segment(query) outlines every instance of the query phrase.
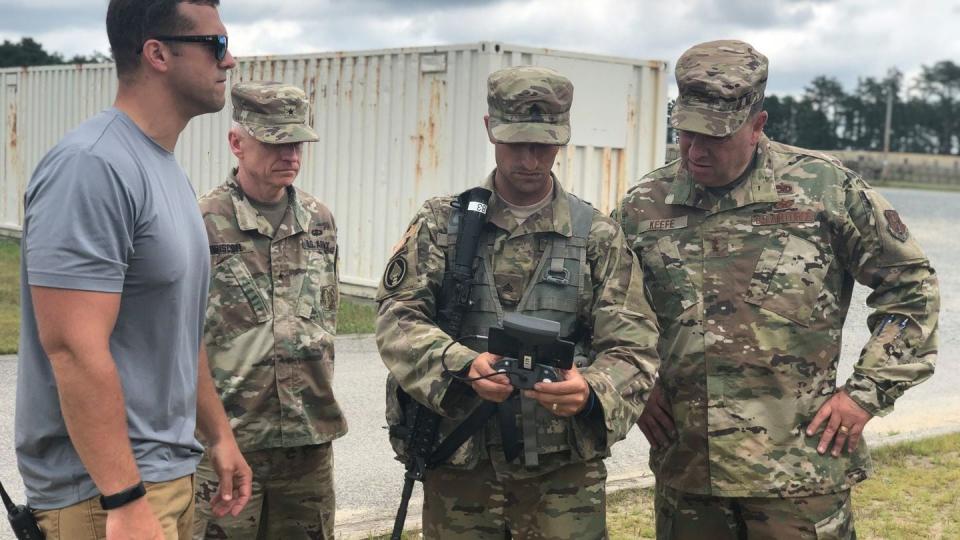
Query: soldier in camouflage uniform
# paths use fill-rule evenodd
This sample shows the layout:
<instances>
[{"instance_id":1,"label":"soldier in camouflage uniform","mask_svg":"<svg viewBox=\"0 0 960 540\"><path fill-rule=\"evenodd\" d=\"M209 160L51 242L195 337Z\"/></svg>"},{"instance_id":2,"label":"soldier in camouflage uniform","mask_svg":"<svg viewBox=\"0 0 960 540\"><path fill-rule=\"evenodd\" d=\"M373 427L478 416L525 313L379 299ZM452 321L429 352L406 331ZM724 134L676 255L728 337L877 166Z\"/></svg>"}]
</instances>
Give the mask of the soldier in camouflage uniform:
<instances>
[{"instance_id":1,"label":"soldier in camouflage uniform","mask_svg":"<svg viewBox=\"0 0 960 540\"><path fill-rule=\"evenodd\" d=\"M254 473L253 496L244 511L237 517L213 518L208 510L214 482L206 457L198 469L196 538L333 538L335 502L332 475L331 441L345 434L348 428L332 391L338 289L336 228L332 214L319 200L292 185L299 171L302 143L319 140L307 121L308 101L300 88L272 82L250 82L234 85L232 94L234 124L228 139L238 164L224 183L199 199L208 235L212 268L205 338L213 377L240 446Z\"/></svg>"},{"instance_id":2,"label":"soldier in camouflage uniform","mask_svg":"<svg viewBox=\"0 0 960 540\"><path fill-rule=\"evenodd\" d=\"M679 96L670 123L679 130L681 158L647 175L627 195L615 215L644 268L645 283L661 329L659 378L639 424L652 446L651 465L657 477L656 513L658 538L855 538L850 509L850 488L869 474L869 455L860 435L870 417L887 414L904 391L933 374L939 301L937 279L926 257L890 204L866 182L829 155L772 142L762 134L767 115L762 109L768 60L749 45L735 40L699 44L682 55L676 67ZM850 378L838 388L836 382L842 330L855 280L874 290L867 302L874 311L867 320L872 333Z\"/></svg>"},{"instance_id":3,"label":"soldier in camouflage uniform","mask_svg":"<svg viewBox=\"0 0 960 540\"><path fill-rule=\"evenodd\" d=\"M490 365L500 358L485 352L483 341L453 345L445 357L446 367L468 377L494 376L468 383L453 379L441 366L441 352L453 340L438 327L437 312L445 269L450 265L456 235L449 228L455 196L430 198L416 214L387 266L378 295L377 341L384 362L389 369L386 418L392 426L403 423L397 388L444 417L439 428L442 439L485 399L506 406L511 400L524 400L536 423L538 467L525 468L523 458L506 459L499 421L494 416L442 465L427 472L424 488L423 531L427 539L593 539L605 537L605 469L603 461L612 445L623 438L640 413L656 369L656 330L652 312L644 299L640 270L616 223L564 190L551 171L558 149L569 141L572 83L554 71L530 66L501 70L489 76L487 130L495 149L497 167L482 184L491 191L485 228L480 240L469 309L460 335L486 335L490 326L499 326L506 311L559 321L564 335L577 342L580 357L560 382L541 383L519 396L504 375L495 375ZM402 460L406 450L401 439L390 439Z\"/></svg>"}]
</instances>

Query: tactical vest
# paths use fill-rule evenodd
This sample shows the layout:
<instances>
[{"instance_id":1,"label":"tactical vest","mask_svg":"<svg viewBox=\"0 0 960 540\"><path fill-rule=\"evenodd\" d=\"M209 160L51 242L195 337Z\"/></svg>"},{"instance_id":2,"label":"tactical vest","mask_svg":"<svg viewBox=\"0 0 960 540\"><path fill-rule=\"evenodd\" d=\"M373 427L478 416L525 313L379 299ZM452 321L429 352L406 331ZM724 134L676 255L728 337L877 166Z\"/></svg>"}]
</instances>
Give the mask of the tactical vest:
<instances>
[{"instance_id":1,"label":"tactical vest","mask_svg":"<svg viewBox=\"0 0 960 540\"><path fill-rule=\"evenodd\" d=\"M592 206L571 194L567 194L571 214L572 235L568 238L556 232L536 233L542 254L535 270L514 311L525 315L557 321L561 326L560 337L579 343L589 338L577 332L583 287L590 286L589 269L586 260L588 239L595 211ZM501 304L494 280L492 260L496 231L489 227L481 237L478 252L478 262L471 291L471 305L464 317L461 336L481 335L486 336L491 326L501 326L505 310ZM538 433L538 455L569 450L572 445L569 419L557 417L538 405L535 410ZM472 466L485 448L475 448L484 439L483 445L500 442L499 427L497 421L489 421L483 434L471 438L450 460L455 464ZM448 261L453 260L459 228L460 211L453 211L449 220L446 234L440 237L440 247L445 251ZM443 420L440 431L442 438L456 427L457 421ZM479 352L485 352L485 342L475 340L464 343ZM578 367L589 365L593 358L583 354L578 357ZM578 346L578 355L582 352L583 347Z\"/></svg>"}]
</instances>

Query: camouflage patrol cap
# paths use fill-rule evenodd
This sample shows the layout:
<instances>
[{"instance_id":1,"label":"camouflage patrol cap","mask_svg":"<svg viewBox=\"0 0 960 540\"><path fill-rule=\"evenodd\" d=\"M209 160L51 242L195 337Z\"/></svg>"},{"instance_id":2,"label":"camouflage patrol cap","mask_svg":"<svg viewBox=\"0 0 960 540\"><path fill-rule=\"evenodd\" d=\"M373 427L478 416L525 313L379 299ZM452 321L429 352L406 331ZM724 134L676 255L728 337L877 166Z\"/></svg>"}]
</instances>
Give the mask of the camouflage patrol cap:
<instances>
[{"instance_id":1,"label":"camouflage patrol cap","mask_svg":"<svg viewBox=\"0 0 960 540\"><path fill-rule=\"evenodd\" d=\"M277 82L256 81L236 83L232 88L231 93L234 120L250 130L254 138L261 142L269 144L280 144L302 142L311 142L319 140L318 134L307 124L309 104L304 91L297 87Z\"/></svg>"},{"instance_id":2,"label":"camouflage patrol cap","mask_svg":"<svg viewBox=\"0 0 960 540\"><path fill-rule=\"evenodd\" d=\"M747 119L752 105L763 99L768 73L768 59L745 42L733 40L721 40L698 44L687 50L678 60L675 71L679 94L673 109L670 121L673 128L720 137L727 136L740 128Z\"/></svg>"},{"instance_id":3,"label":"camouflage patrol cap","mask_svg":"<svg viewBox=\"0 0 960 540\"><path fill-rule=\"evenodd\" d=\"M553 145L566 145L570 138L569 114L573 95L573 84L565 77L551 69L529 66L517 66L493 72L488 79L488 91L489 129L491 137L498 143L537 143Z\"/></svg>"}]
</instances>

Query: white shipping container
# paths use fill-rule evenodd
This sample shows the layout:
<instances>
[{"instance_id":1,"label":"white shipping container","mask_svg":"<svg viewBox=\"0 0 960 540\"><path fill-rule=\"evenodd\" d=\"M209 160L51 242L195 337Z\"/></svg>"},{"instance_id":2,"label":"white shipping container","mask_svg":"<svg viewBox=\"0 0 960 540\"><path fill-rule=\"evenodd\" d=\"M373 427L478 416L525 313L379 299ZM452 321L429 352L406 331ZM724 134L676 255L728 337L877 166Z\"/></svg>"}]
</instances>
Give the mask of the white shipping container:
<instances>
[{"instance_id":1,"label":"white shipping container","mask_svg":"<svg viewBox=\"0 0 960 540\"><path fill-rule=\"evenodd\" d=\"M557 69L574 83L570 144L560 152L554 169L563 186L608 213L632 182L664 162L666 127L666 63L481 42L475 44L353 52L239 58L227 84L244 80L278 80L304 88L312 103L312 123L322 139L306 146L298 186L322 199L333 211L338 223L343 292L372 297L391 249L422 202L430 196L457 192L481 181L494 166L494 153L481 120L486 112L486 78L494 70L515 65L537 65ZM0 69L0 134L0 229L16 234L22 225L22 197L31 172L44 154L69 130L112 103L117 85L113 64ZM231 109L229 99L223 112L193 119L177 145L176 154L200 195L223 181L235 161L226 144Z\"/></svg>"}]
</instances>

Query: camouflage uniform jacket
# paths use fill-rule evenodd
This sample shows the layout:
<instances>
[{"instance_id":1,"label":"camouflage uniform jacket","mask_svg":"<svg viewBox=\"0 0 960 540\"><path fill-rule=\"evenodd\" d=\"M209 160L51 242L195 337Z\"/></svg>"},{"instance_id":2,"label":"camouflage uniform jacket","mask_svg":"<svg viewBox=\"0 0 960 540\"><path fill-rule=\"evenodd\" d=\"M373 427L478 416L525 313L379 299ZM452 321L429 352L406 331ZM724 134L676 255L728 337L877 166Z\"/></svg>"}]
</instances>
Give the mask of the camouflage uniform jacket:
<instances>
[{"instance_id":1,"label":"camouflage uniform jacket","mask_svg":"<svg viewBox=\"0 0 960 540\"><path fill-rule=\"evenodd\" d=\"M888 414L897 398L908 388L928 378L934 369L939 301L937 280L926 258L886 199L831 156L771 142L762 136L752 168L743 181L720 197L696 184L677 161L649 174L627 194L616 216L644 268L646 286L661 327L659 382L671 404L680 440L651 455L651 465L659 481L682 492L731 497L802 496L845 490L866 477L871 463L865 446L836 458L817 454L818 436L806 438L804 430L822 404L835 392L842 328L850 302L854 279L874 290L866 302L874 310L867 321L873 333L844 388L857 403L874 415Z\"/></svg>"},{"instance_id":2,"label":"camouflage uniform jacket","mask_svg":"<svg viewBox=\"0 0 960 540\"><path fill-rule=\"evenodd\" d=\"M345 420L333 394L334 342L339 295L338 288L336 230L332 214L319 200L296 188L288 188L291 204L277 231L254 209L237 184L234 171L227 181L199 199L210 245L212 271L205 334L209 366L241 451L319 444L335 439L347 433Z\"/></svg>"},{"instance_id":3,"label":"camouflage uniform jacket","mask_svg":"<svg viewBox=\"0 0 960 540\"><path fill-rule=\"evenodd\" d=\"M571 418L556 417L538 405L536 421L541 440L538 453L551 453L537 471L524 471L520 463L503 464L502 451L488 451L488 446L497 445L499 436L495 419L460 448L447 465L470 469L482 459L491 459L498 471L515 477L542 474L566 462L586 460L608 455L610 445L623 438L642 410L657 364L654 316L644 298L640 270L615 222L588 207L591 214L579 295L571 306L553 306L555 316L562 318L574 310L579 331L579 345L584 355L578 361L581 373L595 393L595 413ZM383 361L390 371L390 381L396 381L410 396L446 417L441 424L441 435L445 435L482 402L469 385L454 381L442 371L440 355L452 339L438 327L435 318L444 273L450 254L443 249L454 197L438 197L427 201L413 219L387 268L378 296L377 340ZM496 193L489 199L488 222L477 253L492 276L491 298L501 319L503 310L514 311L538 280L534 278L549 238L572 236L571 201L555 179L554 201L520 225ZM472 342L473 350L464 345L452 345L445 360L449 370L462 370L475 358L483 346ZM401 413L394 392L388 391L387 418L391 424L399 423ZM400 266L406 269L402 277L389 273ZM494 192L492 172L484 186ZM402 443L393 439L395 449L403 456ZM553 440L552 446L543 448L543 439ZM489 304L478 299L472 305ZM535 316L545 316L542 308Z\"/></svg>"}]
</instances>

